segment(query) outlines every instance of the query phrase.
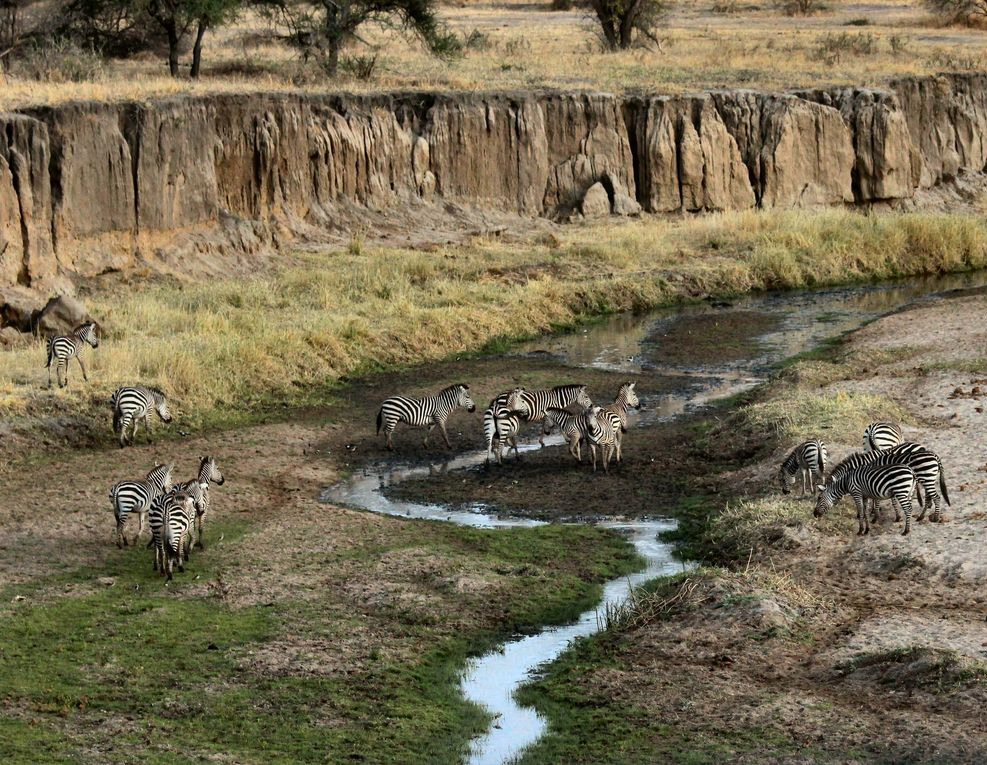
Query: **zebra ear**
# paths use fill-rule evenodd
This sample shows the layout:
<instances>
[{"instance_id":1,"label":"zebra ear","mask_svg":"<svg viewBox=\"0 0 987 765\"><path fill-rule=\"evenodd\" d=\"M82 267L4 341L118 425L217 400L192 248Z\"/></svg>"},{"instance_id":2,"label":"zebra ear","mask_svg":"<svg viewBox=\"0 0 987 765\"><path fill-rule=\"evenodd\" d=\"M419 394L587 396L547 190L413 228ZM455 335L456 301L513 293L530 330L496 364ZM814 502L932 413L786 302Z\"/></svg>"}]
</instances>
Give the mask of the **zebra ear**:
<instances>
[{"instance_id":1,"label":"zebra ear","mask_svg":"<svg viewBox=\"0 0 987 765\"><path fill-rule=\"evenodd\" d=\"M817 490L821 492L825 490L825 486L823 485L817 485Z\"/></svg>"}]
</instances>

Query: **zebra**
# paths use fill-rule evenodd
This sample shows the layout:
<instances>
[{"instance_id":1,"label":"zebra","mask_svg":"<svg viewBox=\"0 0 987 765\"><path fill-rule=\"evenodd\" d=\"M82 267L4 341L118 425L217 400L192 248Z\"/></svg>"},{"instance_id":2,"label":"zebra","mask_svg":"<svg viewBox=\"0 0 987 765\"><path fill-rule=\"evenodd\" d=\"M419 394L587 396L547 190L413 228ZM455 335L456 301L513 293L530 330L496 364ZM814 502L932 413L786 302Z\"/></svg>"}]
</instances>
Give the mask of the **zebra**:
<instances>
[{"instance_id":1,"label":"zebra","mask_svg":"<svg viewBox=\"0 0 987 765\"><path fill-rule=\"evenodd\" d=\"M916 483L916 474L909 465L897 464L868 464L856 469L844 471L835 481L830 481L819 495L814 513L814 517L820 517L845 495L850 493L856 505L858 524L858 535L869 534L869 525L866 510L866 499L890 498L904 514L905 524L902 535L906 535L910 532L911 499Z\"/></svg>"},{"instance_id":2,"label":"zebra","mask_svg":"<svg viewBox=\"0 0 987 765\"><path fill-rule=\"evenodd\" d=\"M151 443L151 414L154 410L163 422L170 423L172 418L165 395L159 388L143 386L119 387L111 396L110 403L113 410L113 430L118 436L121 449L128 443L133 444L140 421L144 422L148 443ZM128 437L128 428L133 432Z\"/></svg>"},{"instance_id":3,"label":"zebra","mask_svg":"<svg viewBox=\"0 0 987 765\"><path fill-rule=\"evenodd\" d=\"M214 457L200 457L200 465L197 477L192 483L198 487L198 504L195 519L195 527L196 547L204 550L203 537L203 531L204 517L210 507L209 482L222 486L225 482L225 477L219 469Z\"/></svg>"},{"instance_id":4,"label":"zebra","mask_svg":"<svg viewBox=\"0 0 987 765\"><path fill-rule=\"evenodd\" d=\"M56 371L59 387L67 386L68 365L71 358L75 356L81 369L84 380L88 382L87 372L82 358L86 345L98 348L99 342L96 332L96 323L89 321L75 328L69 335L58 335L51 337L47 340L47 354L48 388L52 388L51 369L53 360L55 361Z\"/></svg>"},{"instance_id":5,"label":"zebra","mask_svg":"<svg viewBox=\"0 0 987 765\"><path fill-rule=\"evenodd\" d=\"M517 460L520 460L517 439L522 423L526 421L525 412L517 410L498 410L494 417L494 442L496 449L497 464L502 464L502 451L505 443L509 445L508 453L513 449Z\"/></svg>"},{"instance_id":6,"label":"zebra","mask_svg":"<svg viewBox=\"0 0 987 765\"><path fill-rule=\"evenodd\" d=\"M810 485L815 487L825 481L827 463L829 458L826 445L820 439L812 439L801 444L794 449L781 464L779 471L779 481L783 495L789 495L796 481L797 477L801 477L801 492L800 497L804 497L808 492Z\"/></svg>"},{"instance_id":7,"label":"zebra","mask_svg":"<svg viewBox=\"0 0 987 765\"><path fill-rule=\"evenodd\" d=\"M915 520L923 520L930 505L935 508L930 520L941 521L941 502L951 505L948 493L941 461L938 455L919 444L912 442L906 442L889 449L851 454L834 468L826 484L838 479L845 473L870 464L905 464L912 468L916 475L916 488L921 489L921 501L922 509ZM879 502L874 501L872 519L876 522ZM896 520L901 520L896 506Z\"/></svg>"},{"instance_id":8,"label":"zebra","mask_svg":"<svg viewBox=\"0 0 987 765\"><path fill-rule=\"evenodd\" d=\"M603 462L604 472L608 472L609 461L616 449L616 434L619 429L619 419L612 413L607 412L598 406L594 406L583 415L586 423L587 437L590 447L594 472L596 471L596 447L600 446Z\"/></svg>"},{"instance_id":9,"label":"zebra","mask_svg":"<svg viewBox=\"0 0 987 765\"><path fill-rule=\"evenodd\" d=\"M143 530L144 520L154 499L163 494L169 492L172 486L172 473L174 468L172 464L158 465L142 480L117 482L108 493L113 506L116 523L116 543L119 548L127 545L124 529L128 516L132 513L136 513L138 517L138 529L133 542L135 546Z\"/></svg>"},{"instance_id":10,"label":"zebra","mask_svg":"<svg viewBox=\"0 0 987 765\"><path fill-rule=\"evenodd\" d=\"M634 389L635 383L628 381L621 384L613 403L602 407L603 411L616 416L619 422L619 426L615 432L616 462L620 464L621 456L622 434L627 432L627 427L629 418L628 414L629 408L640 408L640 401Z\"/></svg>"},{"instance_id":11,"label":"zebra","mask_svg":"<svg viewBox=\"0 0 987 765\"><path fill-rule=\"evenodd\" d=\"M504 417L510 410L508 403L512 396L516 396L521 389L516 387L514 390L502 392L492 399L488 408L484 411L483 422L484 435L487 448L486 461L488 465L493 452L497 428L497 416Z\"/></svg>"},{"instance_id":12,"label":"zebra","mask_svg":"<svg viewBox=\"0 0 987 765\"><path fill-rule=\"evenodd\" d=\"M523 388L515 389L508 401L508 408L518 410L526 413L527 422L541 421L543 426L539 438L540 445L544 447L544 438L546 434L544 428L545 410L551 407L563 409L575 403L587 410L593 403L586 391L586 386L579 384L567 384L547 389L529 391Z\"/></svg>"},{"instance_id":13,"label":"zebra","mask_svg":"<svg viewBox=\"0 0 987 765\"><path fill-rule=\"evenodd\" d=\"M173 569L177 564L178 572L184 572L183 557L187 551L186 541L190 525L190 518L194 517L195 511L194 499L187 494L179 492L166 495L162 506L161 524L156 546L156 571L159 560L161 573L171 582L173 575Z\"/></svg>"},{"instance_id":14,"label":"zebra","mask_svg":"<svg viewBox=\"0 0 987 765\"><path fill-rule=\"evenodd\" d=\"M377 432L379 436L382 426L386 437L386 446L389 450L393 449L392 435L399 422L404 422L413 427L429 427L422 445L427 446L432 430L438 424L448 449L452 447L446 428L446 422L451 413L461 408L474 413L476 408L466 384L459 383L448 386L435 395L428 395L419 399L400 396L391 397L384 401L377 415Z\"/></svg>"},{"instance_id":15,"label":"zebra","mask_svg":"<svg viewBox=\"0 0 987 765\"><path fill-rule=\"evenodd\" d=\"M567 409L550 407L545 410L546 417L543 423L547 434L557 426L567 443L569 453L581 464L581 444L584 440L588 442L588 433L587 420L584 412L576 414Z\"/></svg>"},{"instance_id":16,"label":"zebra","mask_svg":"<svg viewBox=\"0 0 987 765\"><path fill-rule=\"evenodd\" d=\"M180 512L185 518L185 527L182 533L180 555L187 562L189 549L187 542L196 515L201 506L201 488L195 480L173 485L170 491L157 497L152 501L148 516L152 537L147 547L155 549L154 570L163 572L165 548L164 533L169 508L180 506Z\"/></svg>"},{"instance_id":17,"label":"zebra","mask_svg":"<svg viewBox=\"0 0 987 765\"><path fill-rule=\"evenodd\" d=\"M863 446L866 451L872 451L889 449L903 443L904 439L901 427L895 423L887 422L874 422L866 427L863 437Z\"/></svg>"}]
</instances>

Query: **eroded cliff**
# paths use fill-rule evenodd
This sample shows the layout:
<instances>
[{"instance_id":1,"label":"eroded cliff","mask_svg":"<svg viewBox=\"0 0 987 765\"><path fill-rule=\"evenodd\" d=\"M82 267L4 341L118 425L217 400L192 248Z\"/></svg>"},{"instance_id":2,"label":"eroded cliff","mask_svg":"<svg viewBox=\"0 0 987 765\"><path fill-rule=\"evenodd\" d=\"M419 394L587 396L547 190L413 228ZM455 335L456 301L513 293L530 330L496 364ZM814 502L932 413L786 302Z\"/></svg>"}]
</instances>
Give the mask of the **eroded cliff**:
<instances>
[{"instance_id":1,"label":"eroded cliff","mask_svg":"<svg viewBox=\"0 0 987 765\"><path fill-rule=\"evenodd\" d=\"M38 286L57 274L89 275L132 266L145 254L173 246L180 234L222 231L231 249L263 248L278 240L272 231L314 231L337 224L341 207L386 210L410 204L449 203L528 216L569 217L592 185L602 181L616 211L664 212L893 202L987 165L987 74L894 80L884 90L843 88L772 94L744 91L706 93L683 97L620 97L604 94L553 94L334 96L245 94L118 104L78 103L0 115L0 285Z\"/></svg>"}]
</instances>

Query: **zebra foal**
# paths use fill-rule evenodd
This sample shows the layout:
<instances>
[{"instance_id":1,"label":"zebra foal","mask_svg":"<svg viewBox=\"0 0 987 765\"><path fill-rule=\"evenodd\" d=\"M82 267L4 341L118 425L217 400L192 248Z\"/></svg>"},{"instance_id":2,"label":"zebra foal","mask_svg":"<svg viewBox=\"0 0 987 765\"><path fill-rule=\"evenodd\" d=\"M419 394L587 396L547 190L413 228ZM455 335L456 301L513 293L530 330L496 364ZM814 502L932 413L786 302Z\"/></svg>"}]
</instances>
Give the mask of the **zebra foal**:
<instances>
[{"instance_id":1,"label":"zebra foal","mask_svg":"<svg viewBox=\"0 0 987 765\"><path fill-rule=\"evenodd\" d=\"M583 441L588 441L588 425L585 411L577 414L566 409L550 407L545 410L544 430L546 434L550 433L554 428L558 427L567 444L569 453L581 464L581 445Z\"/></svg>"},{"instance_id":2,"label":"zebra foal","mask_svg":"<svg viewBox=\"0 0 987 765\"><path fill-rule=\"evenodd\" d=\"M134 443L139 423L143 420L148 442L151 443L151 415L154 411L163 422L170 423L172 419L165 394L159 388L144 386L129 386L119 388L111 395L110 404L113 410L113 431L118 437L121 448Z\"/></svg>"},{"instance_id":3,"label":"zebra foal","mask_svg":"<svg viewBox=\"0 0 987 765\"><path fill-rule=\"evenodd\" d=\"M546 389L530 391L524 388L518 388L513 391L507 402L507 408L524 412L528 423L539 421L543 424L539 438L540 445L544 447L544 438L546 434L544 426L546 409L551 408L564 409L574 404L578 404L582 409L587 409L593 405L584 385L578 384L568 384Z\"/></svg>"},{"instance_id":4,"label":"zebra foal","mask_svg":"<svg viewBox=\"0 0 987 765\"><path fill-rule=\"evenodd\" d=\"M54 336L48 339L46 348L47 354L48 388L52 388L51 372L52 362L55 361L57 381L60 387L66 387L68 380L68 364L72 357L76 358L81 370L84 380L88 382L87 372L82 357L87 345L95 349L100 345L96 332L96 324L92 322L86 322L73 330L70 334Z\"/></svg>"},{"instance_id":5,"label":"zebra foal","mask_svg":"<svg viewBox=\"0 0 987 765\"><path fill-rule=\"evenodd\" d=\"M600 447L603 464L604 472L608 473L609 462L616 450L617 431L619 433L619 419L611 412L604 411L600 406L594 406L584 414L587 437L590 447L594 473L597 465L596 448Z\"/></svg>"},{"instance_id":6,"label":"zebra foal","mask_svg":"<svg viewBox=\"0 0 987 765\"><path fill-rule=\"evenodd\" d=\"M801 444L794 449L781 464L778 476L782 494L789 495L798 478L801 478L801 498L808 494L809 486L816 487L824 482L829 457L826 445L820 439L812 439Z\"/></svg>"},{"instance_id":7,"label":"zebra foal","mask_svg":"<svg viewBox=\"0 0 987 765\"><path fill-rule=\"evenodd\" d=\"M818 497L814 515L817 519L830 510L843 496L850 494L853 498L856 506L858 523L858 535L868 534L870 529L866 509L866 500L891 499L901 510L904 515L905 524L902 535L906 535L910 532L911 498L915 488L916 478L915 472L909 466L900 464L893 465L869 464L856 469L846 471L835 480L828 483Z\"/></svg>"},{"instance_id":8,"label":"zebra foal","mask_svg":"<svg viewBox=\"0 0 987 765\"><path fill-rule=\"evenodd\" d=\"M427 446L432 430L438 425L448 449L452 447L446 428L446 423L451 413L459 409L475 412L476 407L470 395L468 385L460 383L448 386L437 394L418 398L395 396L384 401L377 415L377 435L383 427L386 438L386 447L390 450L394 449L392 439L393 433L398 423L403 422L413 427L429 427L421 445Z\"/></svg>"},{"instance_id":9,"label":"zebra foal","mask_svg":"<svg viewBox=\"0 0 987 765\"><path fill-rule=\"evenodd\" d=\"M108 494L113 506L116 523L116 543L119 548L127 545L124 528L129 514L136 513L138 517L138 529L133 541L136 544L143 530L144 520L150 509L152 502L158 497L170 491L172 484L173 464L155 466L142 481L121 481L114 485Z\"/></svg>"},{"instance_id":10,"label":"zebra foal","mask_svg":"<svg viewBox=\"0 0 987 765\"><path fill-rule=\"evenodd\" d=\"M621 461L622 434L627 432L627 427L629 419L629 408L640 409L640 401L634 389L636 383L628 381L623 383L619 388L613 403L602 407L603 412L616 416L619 426L615 432L615 447L616 461L619 465Z\"/></svg>"}]
</instances>

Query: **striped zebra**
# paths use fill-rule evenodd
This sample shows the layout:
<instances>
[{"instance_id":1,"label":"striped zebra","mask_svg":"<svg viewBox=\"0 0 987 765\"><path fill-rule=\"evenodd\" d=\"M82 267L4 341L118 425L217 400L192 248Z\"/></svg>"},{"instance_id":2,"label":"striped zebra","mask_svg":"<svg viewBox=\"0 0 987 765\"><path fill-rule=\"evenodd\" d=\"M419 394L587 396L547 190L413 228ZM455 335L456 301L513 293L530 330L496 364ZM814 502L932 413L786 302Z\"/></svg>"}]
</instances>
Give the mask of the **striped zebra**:
<instances>
[{"instance_id":1,"label":"striped zebra","mask_svg":"<svg viewBox=\"0 0 987 765\"><path fill-rule=\"evenodd\" d=\"M616 462L620 464L621 456L622 434L627 432L629 417L628 413L630 408L640 408L640 401L634 389L635 383L629 381L621 384L613 403L602 407L602 411L616 416L619 422L619 426L615 432Z\"/></svg>"},{"instance_id":2,"label":"striped zebra","mask_svg":"<svg viewBox=\"0 0 987 765\"><path fill-rule=\"evenodd\" d=\"M829 458L826 445L820 439L812 439L801 444L794 449L781 464L779 471L779 480L781 488L783 494L788 495L795 484L797 477L801 477L801 490L800 497L804 497L808 493L810 485L814 488L825 481L827 464Z\"/></svg>"},{"instance_id":3,"label":"striped zebra","mask_svg":"<svg viewBox=\"0 0 987 765\"><path fill-rule=\"evenodd\" d=\"M596 453L596 447L600 447L603 462L604 472L608 472L609 461L616 449L616 434L619 430L619 419L612 413L604 410L598 406L593 406L584 416L586 422L587 438L591 451L593 468L595 472L597 462Z\"/></svg>"},{"instance_id":4,"label":"striped zebra","mask_svg":"<svg viewBox=\"0 0 987 765\"><path fill-rule=\"evenodd\" d=\"M153 500L148 515L152 537L147 547L155 549L154 570L164 572L166 545L164 537L169 510L177 507L185 520L178 551L181 560L188 560L189 538L197 512L200 508L201 493L196 490L198 486L196 481L175 484L170 491Z\"/></svg>"},{"instance_id":5,"label":"striped zebra","mask_svg":"<svg viewBox=\"0 0 987 765\"><path fill-rule=\"evenodd\" d=\"M506 416L511 411L508 405L510 398L517 395L521 388L515 388L514 390L502 392L492 399L488 408L484 411L483 422L484 439L487 446L486 461L488 465L491 458L494 454L494 450L497 427L497 418Z\"/></svg>"},{"instance_id":6,"label":"striped zebra","mask_svg":"<svg viewBox=\"0 0 987 765\"><path fill-rule=\"evenodd\" d=\"M165 494L165 499L161 506L161 518L156 547L156 571L160 562L160 572L165 575L168 581L172 580L174 568L177 564L178 572L184 572L183 559L187 561L187 538L192 520L196 511L193 497L183 492Z\"/></svg>"},{"instance_id":7,"label":"striped zebra","mask_svg":"<svg viewBox=\"0 0 987 765\"><path fill-rule=\"evenodd\" d=\"M899 425L889 422L873 422L864 430L863 443L865 451L872 451L890 449L904 442L902 430Z\"/></svg>"},{"instance_id":8,"label":"striped zebra","mask_svg":"<svg viewBox=\"0 0 987 765\"><path fill-rule=\"evenodd\" d=\"M55 361L57 379L60 388L67 386L68 365L71 358L76 357L81 370L84 380L88 382L87 372L82 357L87 344L95 349L100 345L96 332L96 324L92 322L87 322L75 328L69 335L59 335L49 338L47 342L47 354L48 388L52 388L51 372L52 362Z\"/></svg>"},{"instance_id":9,"label":"striped zebra","mask_svg":"<svg viewBox=\"0 0 987 765\"><path fill-rule=\"evenodd\" d=\"M890 499L904 514L905 524L902 535L906 535L910 532L911 498L915 488L916 476L911 467L901 464L868 464L856 469L844 471L835 481L830 481L819 495L814 513L817 518L832 508L834 504L847 494L852 496L856 505L858 524L858 535L869 534L869 526L866 509L866 500Z\"/></svg>"},{"instance_id":10,"label":"striped zebra","mask_svg":"<svg viewBox=\"0 0 987 765\"><path fill-rule=\"evenodd\" d=\"M149 472L143 480L117 482L108 493L113 506L116 523L116 543L119 548L127 545L124 529L129 514L136 513L138 517L138 529L133 542L135 546L143 530L144 521L153 501L159 496L170 491L172 484L173 465L167 464L157 466Z\"/></svg>"},{"instance_id":11,"label":"striped zebra","mask_svg":"<svg viewBox=\"0 0 987 765\"><path fill-rule=\"evenodd\" d=\"M379 436L382 426L386 437L386 445L388 449L393 449L392 435L398 423L403 422L413 427L429 427L422 445L427 446L432 430L438 425L448 449L452 447L446 428L446 423L451 413L459 409L465 409L469 412L473 412L477 409L471 398L468 385L459 383L447 387L435 395L429 395L419 399L400 396L391 397L384 401L377 415L377 432Z\"/></svg>"},{"instance_id":12,"label":"striped zebra","mask_svg":"<svg viewBox=\"0 0 987 765\"><path fill-rule=\"evenodd\" d=\"M195 546L204 550L203 535L204 518L210 507L209 483L214 483L219 486L225 484L225 477L219 469L214 457L205 456L200 458L200 465L197 478L189 483L198 487L198 493L193 489L192 493L197 499L197 510L195 520Z\"/></svg>"},{"instance_id":13,"label":"striped zebra","mask_svg":"<svg viewBox=\"0 0 987 765\"><path fill-rule=\"evenodd\" d=\"M826 484L838 479L845 473L870 464L890 465L895 464L904 464L912 468L916 476L916 488L921 490L921 502L922 510L915 520L922 520L929 507L935 507L930 520L941 521L941 503L951 504L949 499L941 461L935 453L919 444L911 442L905 442L890 449L851 454L834 468ZM872 511L872 520L877 521L878 503L874 501ZM900 520L897 506L895 521Z\"/></svg>"},{"instance_id":14,"label":"striped zebra","mask_svg":"<svg viewBox=\"0 0 987 765\"><path fill-rule=\"evenodd\" d=\"M517 439L521 426L526 420L526 416L524 412L516 410L498 410L494 418L494 444L496 451L497 464L502 464L502 452L505 444L509 444L508 453L512 447L517 460L520 459Z\"/></svg>"},{"instance_id":15,"label":"striped zebra","mask_svg":"<svg viewBox=\"0 0 987 765\"><path fill-rule=\"evenodd\" d=\"M143 420L148 441L151 444L151 415L154 411L163 422L168 423L172 420L165 394L158 388L144 386L120 387L112 395L110 402L113 412L113 430L118 436L121 449L128 443L134 444L139 423ZM132 431L128 437L128 430Z\"/></svg>"},{"instance_id":16,"label":"striped zebra","mask_svg":"<svg viewBox=\"0 0 987 765\"><path fill-rule=\"evenodd\" d=\"M545 428L544 430L545 411L549 408L565 409L574 403L586 410L594 404L586 392L586 386L578 384L567 384L547 389L529 391L523 388L515 389L508 401L508 409L526 412L527 422L542 422L542 428L539 437L539 444L544 447Z\"/></svg>"},{"instance_id":17,"label":"striped zebra","mask_svg":"<svg viewBox=\"0 0 987 765\"><path fill-rule=\"evenodd\" d=\"M586 413L582 412L577 414L567 409L549 407L545 412L544 429L547 436L554 428L558 427L567 444L569 453L581 464L581 445L583 441L588 441L588 433Z\"/></svg>"}]
</instances>

